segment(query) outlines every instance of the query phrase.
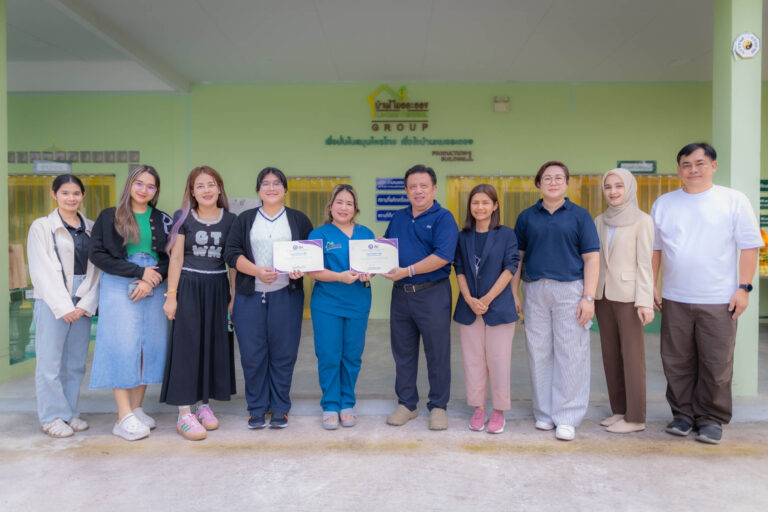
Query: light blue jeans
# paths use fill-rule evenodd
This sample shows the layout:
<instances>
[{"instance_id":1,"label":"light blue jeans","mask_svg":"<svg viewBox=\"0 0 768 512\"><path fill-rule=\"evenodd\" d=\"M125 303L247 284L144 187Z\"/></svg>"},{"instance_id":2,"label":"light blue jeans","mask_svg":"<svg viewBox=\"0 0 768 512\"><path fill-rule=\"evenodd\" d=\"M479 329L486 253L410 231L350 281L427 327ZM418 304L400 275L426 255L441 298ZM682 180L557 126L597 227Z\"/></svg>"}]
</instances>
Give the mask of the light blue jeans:
<instances>
[{"instance_id":1,"label":"light blue jeans","mask_svg":"<svg viewBox=\"0 0 768 512\"><path fill-rule=\"evenodd\" d=\"M84 376L90 337L91 317L84 316L74 323L68 323L62 319L56 319L53 313L44 300L35 300L34 309L36 360L35 380L36 386L38 416L41 426L60 418L66 422L79 415L78 409L79 389ZM75 275L72 290L76 291L85 276Z\"/></svg>"}]
</instances>

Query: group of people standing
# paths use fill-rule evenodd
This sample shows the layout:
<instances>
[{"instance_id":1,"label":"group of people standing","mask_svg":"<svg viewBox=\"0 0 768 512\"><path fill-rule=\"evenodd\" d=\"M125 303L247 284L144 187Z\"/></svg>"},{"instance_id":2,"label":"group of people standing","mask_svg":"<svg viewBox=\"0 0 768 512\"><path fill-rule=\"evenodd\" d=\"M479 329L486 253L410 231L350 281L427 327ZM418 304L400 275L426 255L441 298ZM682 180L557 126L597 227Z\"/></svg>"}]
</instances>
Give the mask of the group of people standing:
<instances>
[{"instance_id":1,"label":"group of people standing","mask_svg":"<svg viewBox=\"0 0 768 512\"><path fill-rule=\"evenodd\" d=\"M386 422L399 427L418 416L417 372L421 339L427 361L429 429L446 430L450 383L451 267L455 269L460 293L453 318L459 324L468 405L475 407L468 426L470 430L503 433L510 397L511 350L517 319L524 316L536 429L555 430L556 439L572 440L587 411L590 383L590 327L596 314L612 414L601 423L609 432L628 433L645 429L645 361L643 329L662 307L661 356L668 382L667 396L674 418L665 431L685 437L695 428L697 441L719 444L724 423L729 423L736 319L746 307L762 241L752 210L744 194L711 184L717 165L715 150L705 142L686 145L676 156L683 188L659 197L650 216L638 208L636 179L623 168L606 172L602 181L608 208L596 220L566 197L570 174L567 165L556 160L543 164L534 178L542 199L519 214L514 229L501 224L499 197L492 185L479 184L469 194L465 224L460 232L452 214L436 201L437 181L433 169L418 164L404 174L409 206L394 213L384 237L398 239L399 265L382 276L393 282L390 312L391 347L395 363L396 408ZM90 319L98 307L99 318L90 388L112 388L119 414L112 433L129 441L144 438L157 423L141 409L147 384L162 383L161 401L178 407L177 431L188 440L200 440L219 425L208 400L228 400L235 391L233 335L238 335L250 429L287 427L291 405L290 388L300 340L304 299L303 272L275 272L271 245L276 241L320 239L323 245L324 271L307 273L316 281L310 302L323 410L322 426L329 430L356 425L355 386L360 369L371 302L371 275L350 270L349 241L375 238L372 230L355 222L359 210L357 194L350 185L338 185L331 193L324 224L316 229L302 212L283 206L288 180L279 169L267 167L258 174L256 188L263 205L236 216L230 212L222 178L212 167L196 167L188 176L181 208L172 218L156 209L161 179L152 167L142 166L131 171L117 206L102 211L94 225L78 211L86 190L74 175L57 176L51 193L59 206L53 213L32 223L28 242L29 268L35 290L38 414L44 433L62 438L89 427L77 410L78 390L85 371ZM655 288L661 268L664 276L661 293ZM485 412L490 387L492 412Z\"/></svg>"}]
</instances>

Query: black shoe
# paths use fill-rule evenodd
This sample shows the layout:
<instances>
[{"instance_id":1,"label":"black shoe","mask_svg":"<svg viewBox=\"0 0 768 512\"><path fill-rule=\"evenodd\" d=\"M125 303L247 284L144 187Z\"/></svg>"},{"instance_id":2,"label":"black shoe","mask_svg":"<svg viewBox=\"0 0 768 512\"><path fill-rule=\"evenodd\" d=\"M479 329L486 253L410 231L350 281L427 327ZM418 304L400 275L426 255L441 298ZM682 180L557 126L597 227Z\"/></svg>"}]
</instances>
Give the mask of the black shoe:
<instances>
[{"instance_id":1,"label":"black shoe","mask_svg":"<svg viewBox=\"0 0 768 512\"><path fill-rule=\"evenodd\" d=\"M719 444L722 438L722 428L720 425L712 424L707 424L699 426L697 435L694 437L697 441L708 444Z\"/></svg>"},{"instance_id":2,"label":"black shoe","mask_svg":"<svg viewBox=\"0 0 768 512\"><path fill-rule=\"evenodd\" d=\"M288 414L278 413L273 413L270 423L270 429L279 429L284 428L288 426Z\"/></svg>"},{"instance_id":3,"label":"black shoe","mask_svg":"<svg viewBox=\"0 0 768 512\"><path fill-rule=\"evenodd\" d=\"M685 420L681 418L676 418L668 424L665 430L667 433L678 436L686 436L690 433L692 429L692 425Z\"/></svg>"},{"instance_id":4,"label":"black shoe","mask_svg":"<svg viewBox=\"0 0 768 512\"><path fill-rule=\"evenodd\" d=\"M264 428L268 425L265 418L265 414L251 414L248 420L247 425L249 429L260 429Z\"/></svg>"}]
</instances>

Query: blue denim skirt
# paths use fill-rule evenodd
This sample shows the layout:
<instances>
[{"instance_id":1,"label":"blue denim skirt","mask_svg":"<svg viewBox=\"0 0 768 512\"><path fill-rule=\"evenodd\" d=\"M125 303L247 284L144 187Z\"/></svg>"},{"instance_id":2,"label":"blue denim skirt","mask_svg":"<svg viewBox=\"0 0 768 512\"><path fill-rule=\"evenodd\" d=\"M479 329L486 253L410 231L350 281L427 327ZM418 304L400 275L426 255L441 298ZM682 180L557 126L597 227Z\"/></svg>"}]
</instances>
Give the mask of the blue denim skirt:
<instances>
[{"instance_id":1,"label":"blue denim skirt","mask_svg":"<svg viewBox=\"0 0 768 512\"><path fill-rule=\"evenodd\" d=\"M133 303L129 297L129 285L137 279L103 273L100 282L99 313L90 384L90 389L105 388L130 389L137 386L162 382L165 367L167 340L169 324L162 308L165 301L164 293L168 290L166 281L155 287L152 295ZM127 260L144 268L157 265L157 260L147 253L139 253L128 256Z\"/></svg>"}]
</instances>

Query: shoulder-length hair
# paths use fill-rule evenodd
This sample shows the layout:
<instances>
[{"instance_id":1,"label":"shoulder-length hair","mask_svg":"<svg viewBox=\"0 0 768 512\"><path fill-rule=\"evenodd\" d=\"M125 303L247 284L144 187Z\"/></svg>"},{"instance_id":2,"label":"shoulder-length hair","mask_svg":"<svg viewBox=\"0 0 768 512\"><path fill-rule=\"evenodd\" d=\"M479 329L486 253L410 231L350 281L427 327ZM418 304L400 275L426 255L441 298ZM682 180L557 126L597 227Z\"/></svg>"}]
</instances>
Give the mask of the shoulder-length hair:
<instances>
[{"instance_id":1,"label":"shoulder-length hair","mask_svg":"<svg viewBox=\"0 0 768 512\"><path fill-rule=\"evenodd\" d=\"M191 210L198 210L199 205L194 195L194 185L197 178L202 175L207 175L212 177L216 183L219 193L216 206L229 212L229 204L222 177L216 170L209 166L204 165L196 167L189 173L180 208L174 215L174 223L171 230L166 248L166 252L170 254L172 248L177 238L179 229L188 216Z\"/></svg>"},{"instance_id":2,"label":"shoulder-length hair","mask_svg":"<svg viewBox=\"0 0 768 512\"><path fill-rule=\"evenodd\" d=\"M153 176L155 180L155 195L149 202L149 206L154 208L158 202L160 190L160 178L154 167L146 165L140 165L132 168L128 175L116 208L114 224L118 233L123 239L124 246L129 242L138 243L140 238L139 228L132 209L130 192L135 182L141 174L147 173Z\"/></svg>"},{"instance_id":3,"label":"shoulder-length hair","mask_svg":"<svg viewBox=\"0 0 768 512\"><path fill-rule=\"evenodd\" d=\"M482 193L487 195L497 207L491 214L489 229L497 229L501 226L500 217L500 208L497 193L494 187L489 184L479 184L471 190L467 203L467 210L465 223L462 231L470 231L475 229L476 221L471 212L471 205L473 197L477 194Z\"/></svg>"},{"instance_id":4,"label":"shoulder-length hair","mask_svg":"<svg viewBox=\"0 0 768 512\"><path fill-rule=\"evenodd\" d=\"M338 184L332 189L330 198L325 207L325 223L328 224L333 222L333 218L331 212L331 207L339 193L343 191L349 192L353 196L354 212L351 222L354 223L355 219L359 212L358 203L358 197L354 188L348 184Z\"/></svg>"}]
</instances>

